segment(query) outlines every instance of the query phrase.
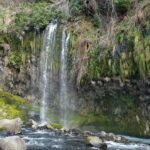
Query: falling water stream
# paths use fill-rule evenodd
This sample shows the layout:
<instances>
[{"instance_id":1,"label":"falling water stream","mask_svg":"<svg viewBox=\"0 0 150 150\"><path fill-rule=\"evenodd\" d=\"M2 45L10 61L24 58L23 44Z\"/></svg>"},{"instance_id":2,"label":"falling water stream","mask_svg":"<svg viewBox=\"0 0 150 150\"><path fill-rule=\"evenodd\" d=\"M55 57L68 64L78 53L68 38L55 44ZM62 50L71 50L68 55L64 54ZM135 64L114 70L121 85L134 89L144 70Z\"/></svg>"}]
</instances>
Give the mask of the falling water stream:
<instances>
[{"instance_id":1,"label":"falling water stream","mask_svg":"<svg viewBox=\"0 0 150 150\"><path fill-rule=\"evenodd\" d=\"M60 75L57 79L59 87L57 87L57 92L56 92L54 97L52 95L54 94L53 90L55 89L54 84L55 84L53 80L55 75L53 72L53 64L55 64L54 55L56 55L55 49L55 45L56 43L55 39L57 32L57 23L55 22L51 22L46 29L45 34L44 32L43 47L41 54L40 63L40 73L41 71L40 78L41 100L40 122L43 124L49 121L47 116L49 103L55 100L52 98L56 97L57 93L59 96L58 105L59 105L60 113L60 123L64 125L67 129L68 128L68 124L67 117L69 105L68 90L68 84L67 79L68 81L67 72L67 62L68 44L70 34L67 34L67 30L66 27L62 30L61 43L60 42L61 48L59 51L60 55L60 65Z\"/></svg>"},{"instance_id":2,"label":"falling water stream","mask_svg":"<svg viewBox=\"0 0 150 150\"><path fill-rule=\"evenodd\" d=\"M62 38L62 44L61 59L61 64L60 85L60 107L62 112L61 119L61 123L66 127L64 128L68 128L68 126L67 115L69 106L68 93L67 75L67 59L68 43L68 39L69 41L70 34L66 35L66 28L63 29Z\"/></svg>"},{"instance_id":3,"label":"falling water stream","mask_svg":"<svg viewBox=\"0 0 150 150\"><path fill-rule=\"evenodd\" d=\"M43 49L41 55L40 65L41 75L40 87L42 91L41 92L41 104L40 117L41 123L47 122L47 117L46 117L48 101L49 99L48 95L52 88L53 88L52 85L54 85L50 83L50 81L52 74L53 56L55 41L56 32L57 27L57 23L54 21L48 25L48 26L44 34L43 45Z\"/></svg>"}]
</instances>

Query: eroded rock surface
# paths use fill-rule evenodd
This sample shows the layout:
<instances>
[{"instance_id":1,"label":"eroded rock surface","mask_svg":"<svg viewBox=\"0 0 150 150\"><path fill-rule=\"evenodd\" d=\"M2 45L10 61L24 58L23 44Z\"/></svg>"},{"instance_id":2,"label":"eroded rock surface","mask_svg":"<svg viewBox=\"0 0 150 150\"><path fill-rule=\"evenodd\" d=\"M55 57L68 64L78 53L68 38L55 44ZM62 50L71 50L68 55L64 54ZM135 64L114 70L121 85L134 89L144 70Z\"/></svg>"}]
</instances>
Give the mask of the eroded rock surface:
<instances>
[{"instance_id":1,"label":"eroded rock surface","mask_svg":"<svg viewBox=\"0 0 150 150\"><path fill-rule=\"evenodd\" d=\"M3 150L26 150L27 148L24 140L22 139L18 136L10 136L12 137L8 137L1 139L0 140L0 148Z\"/></svg>"}]
</instances>

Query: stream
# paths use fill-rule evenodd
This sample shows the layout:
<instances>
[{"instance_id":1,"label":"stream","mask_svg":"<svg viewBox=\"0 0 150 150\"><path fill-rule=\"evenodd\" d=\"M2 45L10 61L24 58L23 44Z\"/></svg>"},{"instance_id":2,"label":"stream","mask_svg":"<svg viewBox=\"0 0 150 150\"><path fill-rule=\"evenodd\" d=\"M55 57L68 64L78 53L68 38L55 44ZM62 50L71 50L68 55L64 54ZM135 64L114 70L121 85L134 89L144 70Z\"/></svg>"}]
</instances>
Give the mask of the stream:
<instances>
[{"instance_id":1,"label":"stream","mask_svg":"<svg viewBox=\"0 0 150 150\"><path fill-rule=\"evenodd\" d=\"M30 129L25 128L27 129L22 129L22 134L21 136L25 141L27 145L27 150L95 150L99 148L91 147L87 146L83 137L81 136L76 136L68 134L68 135L61 132L56 132L44 130L33 130L29 128ZM112 141L107 141L104 143L107 143L108 150L150 150L150 139L143 139L126 136L125 136L130 142L130 144L117 143ZM5 137L1 133L0 138Z\"/></svg>"}]
</instances>

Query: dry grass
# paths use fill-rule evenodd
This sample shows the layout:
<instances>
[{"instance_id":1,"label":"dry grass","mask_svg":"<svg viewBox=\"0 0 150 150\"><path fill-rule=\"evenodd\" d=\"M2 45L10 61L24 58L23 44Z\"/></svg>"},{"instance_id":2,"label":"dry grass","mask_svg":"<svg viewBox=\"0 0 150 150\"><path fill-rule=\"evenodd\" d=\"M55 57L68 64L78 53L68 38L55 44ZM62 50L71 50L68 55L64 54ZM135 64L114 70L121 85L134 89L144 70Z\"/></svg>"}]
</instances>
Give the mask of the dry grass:
<instances>
[{"instance_id":1,"label":"dry grass","mask_svg":"<svg viewBox=\"0 0 150 150\"><path fill-rule=\"evenodd\" d=\"M87 72L88 58L88 53L91 49L92 43L93 42L98 39L97 38L95 28L93 26L91 22L85 19L84 19L77 21L78 22L72 24L71 27L73 31L74 34L77 35L76 44L75 42L76 56L76 68L75 72L77 75L77 85L79 85L82 78Z\"/></svg>"}]
</instances>

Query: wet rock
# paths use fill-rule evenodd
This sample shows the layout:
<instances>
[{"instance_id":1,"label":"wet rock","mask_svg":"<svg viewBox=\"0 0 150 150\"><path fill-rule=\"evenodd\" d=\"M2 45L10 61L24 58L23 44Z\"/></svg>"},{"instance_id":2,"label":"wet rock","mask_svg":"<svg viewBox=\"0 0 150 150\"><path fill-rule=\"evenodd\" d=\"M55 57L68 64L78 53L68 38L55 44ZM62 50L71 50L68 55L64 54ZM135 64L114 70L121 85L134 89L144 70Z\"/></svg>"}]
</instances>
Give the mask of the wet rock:
<instances>
[{"instance_id":1,"label":"wet rock","mask_svg":"<svg viewBox=\"0 0 150 150\"><path fill-rule=\"evenodd\" d=\"M82 134L82 131L80 129L74 128L73 129L69 129L68 133L72 134L73 135L77 136Z\"/></svg>"},{"instance_id":2,"label":"wet rock","mask_svg":"<svg viewBox=\"0 0 150 150\"><path fill-rule=\"evenodd\" d=\"M47 129L54 130L54 129L51 124L48 124L46 125Z\"/></svg>"},{"instance_id":3,"label":"wet rock","mask_svg":"<svg viewBox=\"0 0 150 150\"><path fill-rule=\"evenodd\" d=\"M38 127L38 123L32 119L28 120L31 122L31 126L33 129L37 129Z\"/></svg>"},{"instance_id":4,"label":"wet rock","mask_svg":"<svg viewBox=\"0 0 150 150\"><path fill-rule=\"evenodd\" d=\"M39 124L38 127L39 130L44 130L49 129L47 127L48 123L44 122L46 123Z\"/></svg>"},{"instance_id":5,"label":"wet rock","mask_svg":"<svg viewBox=\"0 0 150 150\"><path fill-rule=\"evenodd\" d=\"M107 77L106 77L103 79L107 82L110 82L111 80L111 78Z\"/></svg>"},{"instance_id":6,"label":"wet rock","mask_svg":"<svg viewBox=\"0 0 150 150\"><path fill-rule=\"evenodd\" d=\"M0 120L0 128L6 128L6 131L16 134L20 133L21 132L21 128L23 124L23 121L19 118L15 118L17 119L4 119Z\"/></svg>"},{"instance_id":7,"label":"wet rock","mask_svg":"<svg viewBox=\"0 0 150 150\"><path fill-rule=\"evenodd\" d=\"M27 149L25 141L18 136L10 136L12 137L7 137L0 140L0 148L3 150L26 150Z\"/></svg>"},{"instance_id":8,"label":"wet rock","mask_svg":"<svg viewBox=\"0 0 150 150\"><path fill-rule=\"evenodd\" d=\"M99 137L103 139L103 141L112 141L117 142L121 143L119 142L123 143L127 143L128 141L128 140L121 136L116 135L112 133L107 133L103 131L101 131L98 135Z\"/></svg>"},{"instance_id":9,"label":"wet rock","mask_svg":"<svg viewBox=\"0 0 150 150\"><path fill-rule=\"evenodd\" d=\"M90 136L94 136L94 133L90 131L84 131L83 134L85 137Z\"/></svg>"},{"instance_id":10,"label":"wet rock","mask_svg":"<svg viewBox=\"0 0 150 150\"><path fill-rule=\"evenodd\" d=\"M99 81L97 82L99 86L103 86L103 82L101 81Z\"/></svg>"},{"instance_id":11,"label":"wet rock","mask_svg":"<svg viewBox=\"0 0 150 150\"><path fill-rule=\"evenodd\" d=\"M107 150L107 144L105 143L101 143L103 144L100 144L99 148L101 149L99 150Z\"/></svg>"},{"instance_id":12,"label":"wet rock","mask_svg":"<svg viewBox=\"0 0 150 150\"><path fill-rule=\"evenodd\" d=\"M87 136L86 139L86 144L90 146L99 147L100 147L100 146L103 142L102 141L99 137L95 136Z\"/></svg>"},{"instance_id":13,"label":"wet rock","mask_svg":"<svg viewBox=\"0 0 150 150\"><path fill-rule=\"evenodd\" d=\"M112 141L121 141L121 138L118 136L112 133L108 133L106 137L107 140Z\"/></svg>"},{"instance_id":14,"label":"wet rock","mask_svg":"<svg viewBox=\"0 0 150 150\"><path fill-rule=\"evenodd\" d=\"M60 131L63 133L68 133L69 130L68 129L62 128Z\"/></svg>"},{"instance_id":15,"label":"wet rock","mask_svg":"<svg viewBox=\"0 0 150 150\"><path fill-rule=\"evenodd\" d=\"M91 83L94 87L96 84L96 82L95 81L91 81Z\"/></svg>"},{"instance_id":16,"label":"wet rock","mask_svg":"<svg viewBox=\"0 0 150 150\"><path fill-rule=\"evenodd\" d=\"M104 131L101 131L100 133L101 137L104 137L108 134Z\"/></svg>"}]
</instances>

